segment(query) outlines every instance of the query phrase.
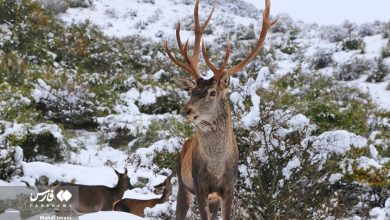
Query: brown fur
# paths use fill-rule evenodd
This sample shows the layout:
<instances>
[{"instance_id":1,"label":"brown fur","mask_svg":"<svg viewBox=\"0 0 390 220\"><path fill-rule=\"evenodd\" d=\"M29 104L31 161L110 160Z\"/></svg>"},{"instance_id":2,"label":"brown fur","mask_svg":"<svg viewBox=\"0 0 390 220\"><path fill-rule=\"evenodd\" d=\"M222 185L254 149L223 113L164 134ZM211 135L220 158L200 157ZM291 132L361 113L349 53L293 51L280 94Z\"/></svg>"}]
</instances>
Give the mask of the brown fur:
<instances>
[{"instance_id":1,"label":"brown fur","mask_svg":"<svg viewBox=\"0 0 390 220\"><path fill-rule=\"evenodd\" d=\"M193 137L186 141L177 163L177 169L179 184L176 212L176 217L180 220L185 219L193 194L197 197L201 219L208 220L212 214L211 219L215 219L221 202L222 216L224 220L231 220L231 213L233 197L233 189L238 167L238 150L232 126L231 112L226 94L229 84L229 76L241 70L257 56L262 48L269 30L277 21L270 21L270 0L265 0L265 9L263 13L263 23L259 38L249 55L237 64L229 68L225 68L228 63L230 55L230 42L228 41L224 60L218 68L210 62L204 41L201 48L201 38L214 11L214 7L205 22L200 24L198 11L199 7L199 0L195 0L194 15L194 31L195 39L191 56L189 52L189 40L184 45L180 37L180 21L176 28L176 38L179 52L183 60L178 60L171 52L166 41L163 48L174 64L191 74L195 81L187 79L174 79L175 83L183 89L191 92L191 98L184 108L182 114L187 120L196 124L197 129ZM201 76L199 66L199 51L202 47L202 55L206 64L214 74L213 78L205 81Z\"/></svg>"},{"instance_id":2,"label":"brown fur","mask_svg":"<svg viewBox=\"0 0 390 220\"><path fill-rule=\"evenodd\" d=\"M113 188L98 185L94 186L74 184L60 184L63 186L78 186L79 192L79 201L73 206L76 212L83 213L89 213L101 211L108 211L112 210L112 204L122 198L125 191L131 186L130 183L129 178L127 175L127 170L122 174L114 170L118 177L118 181L117 185Z\"/></svg>"},{"instance_id":3,"label":"brown fur","mask_svg":"<svg viewBox=\"0 0 390 220\"><path fill-rule=\"evenodd\" d=\"M156 186L154 187L157 188L164 187L163 195L160 198L156 199L145 200L133 199L121 199L121 200L114 203L112 207L114 211L121 211L130 213L134 214L138 216L144 217L144 209L148 207L151 208L158 204L164 203L165 202L169 200L169 196L171 196L172 192L172 188L171 179L174 175L170 175L163 183Z\"/></svg>"},{"instance_id":4,"label":"brown fur","mask_svg":"<svg viewBox=\"0 0 390 220\"><path fill-rule=\"evenodd\" d=\"M225 76L219 82L213 79L207 80L200 79L192 90L192 97L185 107L182 114L187 119L196 123L197 129L192 138L186 141L181 152L177 162L177 166L179 186L176 215L179 220L185 219L185 217L192 199L192 195L196 195L202 219L210 219L209 213L211 213L211 219L215 219L221 202L223 219L231 219L231 209L233 198L233 188L236 177L238 166L238 149L232 127L232 122L229 103L226 96L227 90L229 83L229 76ZM216 92L215 96L211 95Z\"/></svg>"}]
</instances>

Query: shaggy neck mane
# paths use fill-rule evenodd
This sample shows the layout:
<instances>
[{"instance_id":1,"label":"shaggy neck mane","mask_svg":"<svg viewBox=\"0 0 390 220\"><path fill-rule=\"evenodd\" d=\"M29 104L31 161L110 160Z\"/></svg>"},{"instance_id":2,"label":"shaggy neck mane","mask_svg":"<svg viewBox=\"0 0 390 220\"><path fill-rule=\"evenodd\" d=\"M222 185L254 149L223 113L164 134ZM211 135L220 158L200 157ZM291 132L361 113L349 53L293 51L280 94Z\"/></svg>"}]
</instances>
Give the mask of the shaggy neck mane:
<instances>
[{"instance_id":1,"label":"shaggy neck mane","mask_svg":"<svg viewBox=\"0 0 390 220\"><path fill-rule=\"evenodd\" d=\"M221 106L217 110L213 116L213 121L201 121L197 126L197 134L199 138L200 143L202 147L208 155L225 152L226 148L226 144L230 143L230 139L233 133L232 125L231 112L227 98L222 98L219 104Z\"/></svg>"}]
</instances>

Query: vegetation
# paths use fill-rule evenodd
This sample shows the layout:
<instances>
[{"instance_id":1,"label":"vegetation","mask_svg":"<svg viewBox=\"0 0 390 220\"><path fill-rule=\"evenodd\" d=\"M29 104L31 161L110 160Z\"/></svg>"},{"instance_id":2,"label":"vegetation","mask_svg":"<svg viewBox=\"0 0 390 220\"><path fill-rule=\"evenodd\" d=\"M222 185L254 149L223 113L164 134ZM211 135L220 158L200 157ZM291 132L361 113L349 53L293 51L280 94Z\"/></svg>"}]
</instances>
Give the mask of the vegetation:
<instances>
[{"instance_id":1,"label":"vegetation","mask_svg":"<svg viewBox=\"0 0 390 220\"><path fill-rule=\"evenodd\" d=\"M362 39L356 38L348 38L350 39L345 39L342 43L342 49L345 50L360 50L362 54L363 52L364 54L365 45L364 41Z\"/></svg>"},{"instance_id":2,"label":"vegetation","mask_svg":"<svg viewBox=\"0 0 390 220\"><path fill-rule=\"evenodd\" d=\"M235 191L235 219L322 219L326 217L343 218L355 215L368 219L370 208L382 206L389 196L390 140L389 111L378 109L368 95L337 80L346 81L358 80L366 75L369 83L388 81L389 73L388 59L390 52L390 44L383 48L381 56L376 60L363 54L366 48L363 37L381 33L388 39L389 24L361 25L346 23L341 26L318 27L299 24L284 15L272 30L271 36L260 56L243 70L231 78L232 97L234 113L234 128L240 150L240 169ZM108 146L129 154L129 158L139 158L131 163L143 168L153 168L154 174L168 170L175 171L179 145L192 135L194 127L176 117L189 95L172 85L172 77L188 75L171 65L164 53L162 45L140 36L117 38L108 37L96 26L89 21L67 25L57 18L59 12L75 6L70 0L57 8L45 1L22 0L18 1L0 0L0 179L8 181L18 175L22 176L21 162L43 161L52 163L67 162L71 151L76 154L87 148L84 143L70 146L68 140L77 135L77 131L92 132L100 135L98 151ZM252 43L258 34L253 26L245 27L221 21L232 34L232 56L228 65L234 65L251 50ZM323 143L321 139L327 134L335 136L336 132L343 132L365 142L360 146L350 144L332 151L333 143ZM222 58L226 47L226 35L214 37L216 43L209 46L212 61ZM245 127L241 120L253 107L259 107L259 118L253 127ZM302 42L311 34L330 45L311 46ZM183 29L188 30L192 28L192 20L188 17L183 23ZM345 61L336 60L338 54L347 54L351 57ZM163 215L166 219L173 216L174 210L170 209ZM260 106L253 106L254 95L259 96ZM291 66L288 73L279 70L282 65ZM146 28L149 22L142 22L137 25L138 29ZM103 163L112 167L116 162L109 160ZM201 63L201 72L206 72L205 64ZM152 5L155 1L142 1ZM38 2L45 2L45 9ZM210 29L206 34L215 34ZM145 165L143 159L150 163Z\"/></svg>"}]
</instances>

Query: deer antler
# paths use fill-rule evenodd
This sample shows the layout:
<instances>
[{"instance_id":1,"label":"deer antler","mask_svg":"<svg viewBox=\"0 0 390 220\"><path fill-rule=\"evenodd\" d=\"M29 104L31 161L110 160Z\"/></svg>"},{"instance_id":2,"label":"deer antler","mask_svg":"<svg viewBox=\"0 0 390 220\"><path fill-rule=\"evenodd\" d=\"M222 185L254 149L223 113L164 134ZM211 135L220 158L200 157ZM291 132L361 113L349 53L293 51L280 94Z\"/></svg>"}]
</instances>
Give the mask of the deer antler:
<instances>
[{"instance_id":1,"label":"deer antler","mask_svg":"<svg viewBox=\"0 0 390 220\"><path fill-rule=\"evenodd\" d=\"M184 48L180 36L180 23L179 21L176 27L176 38L180 54L183 56L184 62L177 60L168 47L167 41L165 42L164 47L165 50L172 62L189 73L193 76L195 80L202 78L199 69L199 58L201 39L204 32L211 18L214 11L214 6L212 9L206 21L200 26L198 10L199 6L199 0L195 0L194 17L195 28L194 26L195 39L194 46L192 55L188 55L189 44L189 40L186 41Z\"/></svg>"},{"instance_id":2,"label":"deer antler","mask_svg":"<svg viewBox=\"0 0 390 220\"><path fill-rule=\"evenodd\" d=\"M225 69L229 59L230 53L230 42L228 38L227 43L227 47L223 63L219 68L215 67L211 62L206 52L206 46L204 42L202 42L202 53L204 58L207 65L213 72L215 80L220 80L225 74L232 75L237 72L244 68L248 63L252 61L262 48L267 34L269 30L278 20L275 20L271 22L269 17L270 15L270 0L265 0L265 9L263 15L263 22L261 31L260 36L255 46L248 56L242 61L238 64L227 69Z\"/></svg>"}]
</instances>

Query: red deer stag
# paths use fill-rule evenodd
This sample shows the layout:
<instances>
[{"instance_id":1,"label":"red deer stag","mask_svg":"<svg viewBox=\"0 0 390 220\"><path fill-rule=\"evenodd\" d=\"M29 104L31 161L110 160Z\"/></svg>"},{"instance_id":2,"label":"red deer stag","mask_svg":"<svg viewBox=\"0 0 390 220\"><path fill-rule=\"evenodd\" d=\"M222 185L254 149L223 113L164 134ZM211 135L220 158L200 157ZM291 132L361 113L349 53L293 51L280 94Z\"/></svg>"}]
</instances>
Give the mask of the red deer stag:
<instances>
[{"instance_id":1,"label":"red deer stag","mask_svg":"<svg viewBox=\"0 0 390 220\"><path fill-rule=\"evenodd\" d=\"M158 185L154 186L154 188L159 188L164 187L163 193L161 197L157 199L144 200L134 199L123 199L113 204L113 210L116 211L121 211L131 213L139 216L144 217L144 209L148 207L151 208L158 204L164 203L164 202L168 201L172 193L172 188L171 179L174 175L172 173L164 182Z\"/></svg>"},{"instance_id":2,"label":"red deer stag","mask_svg":"<svg viewBox=\"0 0 390 220\"><path fill-rule=\"evenodd\" d=\"M270 13L270 0L265 0L265 9L263 15L262 29L259 38L250 54L238 64L226 69L230 54L230 44L228 40L224 59L220 67L216 67L209 59L205 45L201 38L214 12L214 7L204 23L200 25L198 11L199 1L195 0L194 15L194 24L195 41L192 55L188 54L189 46L189 40L183 45L180 36L180 21L177 25L176 32L178 50L182 57L182 61L175 58L165 41L164 48L172 62L192 75L195 81L188 79L174 79L175 83L184 90L191 91L191 97L181 113L189 122L195 122L196 130L192 138L185 142L177 162L177 169L179 185L176 212L176 218L180 220L185 219L188 210L192 199L192 195L195 195L199 206L200 215L202 220L208 220L211 212L211 219L215 219L221 202L222 218L226 220L231 219L233 195L233 190L238 168L238 149L235 136L232 127L231 111L227 97L227 92L230 82L229 77L242 69L255 58L263 46L268 31L276 21L271 22L269 17ZM200 74L199 61L201 42L202 44L202 54L206 64L210 68L214 75L211 79L203 79Z\"/></svg>"},{"instance_id":3,"label":"red deer stag","mask_svg":"<svg viewBox=\"0 0 390 220\"><path fill-rule=\"evenodd\" d=\"M79 193L79 200L73 206L75 211L79 213L89 213L101 211L111 211L113 203L120 200L122 198L125 191L131 188L130 180L127 174L127 168L123 174L122 174L114 170L118 177L118 181L116 186L112 188L106 186L96 185L95 186L74 184L60 184L60 186L77 186ZM56 189L55 191L61 189L61 188ZM57 194L57 192L54 193Z\"/></svg>"}]
</instances>

